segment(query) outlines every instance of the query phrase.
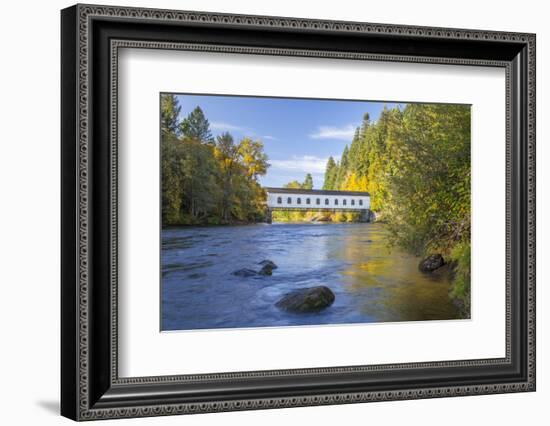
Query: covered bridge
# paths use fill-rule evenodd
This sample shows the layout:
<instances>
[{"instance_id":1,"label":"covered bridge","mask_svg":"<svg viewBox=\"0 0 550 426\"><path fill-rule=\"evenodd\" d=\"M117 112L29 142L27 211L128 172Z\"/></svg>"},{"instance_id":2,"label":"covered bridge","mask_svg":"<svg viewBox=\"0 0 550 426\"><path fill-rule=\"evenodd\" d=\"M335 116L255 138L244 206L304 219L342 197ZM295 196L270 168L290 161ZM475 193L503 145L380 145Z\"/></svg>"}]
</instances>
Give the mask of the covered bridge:
<instances>
[{"instance_id":1,"label":"covered bridge","mask_svg":"<svg viewBox=\"0 0 550 426\"><path fill-rule=\"evenodd\" d=\"M369 193L356 191L315 190L298 189L290 188L279 188L265 187L267 195L268 222L270 222L271 212L275 210L298 210L321 211L353 211L360 212L367 218L369 217L370 197Z\"/></svg>"}]
</instances>

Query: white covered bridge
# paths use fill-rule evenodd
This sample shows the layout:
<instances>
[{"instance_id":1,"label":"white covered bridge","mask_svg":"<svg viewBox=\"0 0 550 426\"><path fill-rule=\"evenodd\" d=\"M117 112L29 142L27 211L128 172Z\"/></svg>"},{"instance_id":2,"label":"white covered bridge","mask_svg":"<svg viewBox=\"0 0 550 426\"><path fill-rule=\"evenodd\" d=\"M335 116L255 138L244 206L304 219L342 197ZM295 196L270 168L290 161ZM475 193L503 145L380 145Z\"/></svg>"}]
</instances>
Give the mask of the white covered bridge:
<instances>
[{"instance_id":1,"label":"white covered bridge","mask_svg":"<svg viewBox=\"0 0 550 426\"><path fill-rule=\"evenodd\" d=\"M363 219L367 222L369 217L370 197L368 192L348 191L320 190L312 190L288 188L278 188L266 187L265 190L267 194L267 221L271 223L271 212L275 210L297 210L320 211L351 211L360 212Z\"/></svg>"}]
</instances>

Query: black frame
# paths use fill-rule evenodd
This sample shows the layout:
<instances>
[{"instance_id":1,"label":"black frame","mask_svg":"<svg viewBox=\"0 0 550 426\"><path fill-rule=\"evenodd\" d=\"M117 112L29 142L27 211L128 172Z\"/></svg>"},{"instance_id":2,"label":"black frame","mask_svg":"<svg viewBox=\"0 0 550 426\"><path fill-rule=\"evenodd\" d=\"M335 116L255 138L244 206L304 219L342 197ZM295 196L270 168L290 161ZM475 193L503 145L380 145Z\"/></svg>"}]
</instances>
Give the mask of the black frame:
<instances>
[{"instance_id":1,"label":"black frame","mask_svg":"<svg viewBox=\"0 0 550 426\"><path fill-rule=\"evenodd\" d=\"M61 370L61 413L71 419L80 420L283 407L525 391L535 391L535 36L531 34L252 16L84 5L76 5L61 12L62 115L61 119L62 203ZM116 208L117 196L116 143L116 50L123 47L174 49L186 48L272 55L295 55L349 59L493 66L505 68L507 73L507 350L506 358L371 366L326 367L317 369L264 371L186 376L119 378L117 366Z\"/></svg>"}]
</instances>

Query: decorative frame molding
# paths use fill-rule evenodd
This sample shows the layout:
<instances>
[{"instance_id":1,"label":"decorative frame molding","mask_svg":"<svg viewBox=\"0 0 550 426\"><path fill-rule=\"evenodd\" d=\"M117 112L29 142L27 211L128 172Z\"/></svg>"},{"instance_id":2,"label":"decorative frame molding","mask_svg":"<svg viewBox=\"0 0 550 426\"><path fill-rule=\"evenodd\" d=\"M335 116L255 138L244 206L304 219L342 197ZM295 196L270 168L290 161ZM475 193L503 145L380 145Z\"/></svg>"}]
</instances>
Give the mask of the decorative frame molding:
<instances>
[{"instance_id":1,"label":"decorative frame molding","mask_svg":"<svg viewBox=\"0 0 550 426\"><path fill-rule=\"evenodd\" d=\"M62 414L76 420L81 420L347 403L527 391L535 391L535 36L531 34L255 16L81 5L62 10L62 224ZM174 376L119 378L117 364L118 329L117 324L117 122L118 52L119 48L146 48L289 56L502 67L506 69L506 198L506 358L422 363ZM510 380L482 378L467 385L454 385L442 376L453 369L467 372L500 367ZM297 39L308 33L324 35L339 49L293 46L284 35ZM234 35L235 43L213 43L203 31L214 27ZM335 36L349 35L348 40L372 41L364 52L346 48L336 40ZM247 29L257 34L270 32L272 46L252 46L247 41ZM406 379L408 372L426 372L437 385L421 387ZM360 381L382 372L395 378L395 384L377 388L375 380ZM224 386L234 379L251 383L235 394L224 391ZM350 379L344 390L330 391L330 381L336 377ZM320 383L313 390L295 390L304 377ZM398 46L389 51L388 42L405 46L417 46L415 55L400 53ZM179 40L169 28L189 29L188 40ZM157 41L138 37L145 32L159 35ZM451 46L451 56L444 56L439 46ZM124 26L132 23L141 28L136 30ZM177 388L176 397L167 397Z\"/></svg>"}]
</instances>

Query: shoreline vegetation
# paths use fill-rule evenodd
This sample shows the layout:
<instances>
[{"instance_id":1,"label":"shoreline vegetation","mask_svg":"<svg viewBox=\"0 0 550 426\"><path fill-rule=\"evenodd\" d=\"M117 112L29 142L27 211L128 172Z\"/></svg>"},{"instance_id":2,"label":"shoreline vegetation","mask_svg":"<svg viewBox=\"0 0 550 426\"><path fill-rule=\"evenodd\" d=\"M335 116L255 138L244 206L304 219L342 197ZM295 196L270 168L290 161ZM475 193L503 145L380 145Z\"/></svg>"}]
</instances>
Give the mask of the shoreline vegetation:
<instances>
[{"instance_id":1,"label":"shoreline vegetation","mask_svg":"<svg viewBox=\"0 0 550 426\"><path fill-rule=\"evenodd\" d=\"M470 107L465 105L421 104L407 104L389 109L385 107L375 122L367 114L339 158L330 157L327 162L322 190L369 191L371 198L371 208L377 220L383 222L389 233L389 246L397 247L422 258L421 264L431 256L440 255L452 278L450 296L465 318L470 313ZM245 137L236 142L227 131L214 138L206 118L198 105L184 120L179 120L180 107L176 95L161 95L162 225L167 226L245 225L265 221L265 193L257 179L266 174L269 164L261 141ZM317 212L273 211L273 222L357 222L360 214L353 212ZM307 174L303 182L290 181L284 187L291 188L313 189L312 175Z\"/></svg>"},{"instance_id":2,"label":"shoreline vegetation","mask_svg":"<svg viewBox=\"0 0 550 426\"><path fill-rule=\"evenodd\" d=\"M184 120L179 120L180 107L176 96L163 94L161 98L161 159L162 225L216 225L236 223L254 223L264 220L264 210L265 194L258 181L258 177L264 175L269 167L262 142L246 137L237 142L228 131L213 138L208 121L198 105Z\"/></svg>"}]
</instances>

